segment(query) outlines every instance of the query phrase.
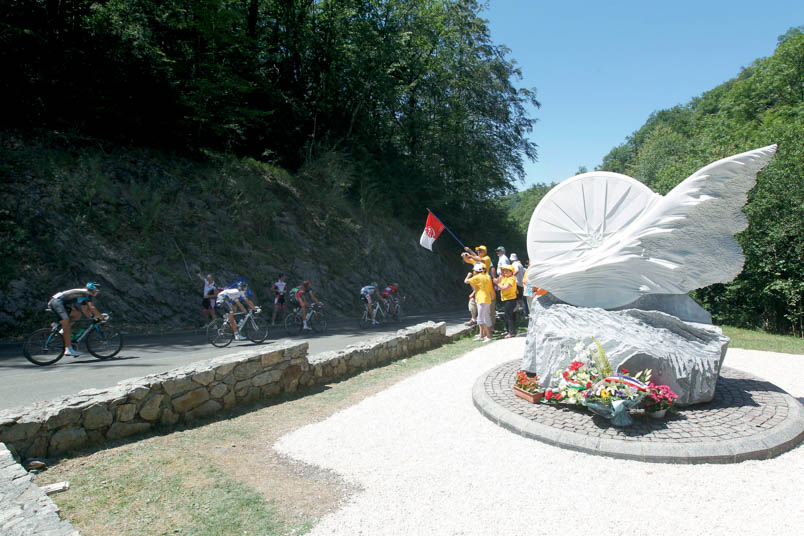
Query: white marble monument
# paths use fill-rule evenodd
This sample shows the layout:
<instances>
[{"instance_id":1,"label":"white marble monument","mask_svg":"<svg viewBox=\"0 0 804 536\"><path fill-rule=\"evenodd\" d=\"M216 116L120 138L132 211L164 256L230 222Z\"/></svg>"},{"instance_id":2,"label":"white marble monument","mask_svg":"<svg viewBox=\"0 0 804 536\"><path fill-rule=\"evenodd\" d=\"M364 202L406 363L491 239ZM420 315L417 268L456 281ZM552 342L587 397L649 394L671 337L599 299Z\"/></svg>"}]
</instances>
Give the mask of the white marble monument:
<instances>
[{"instance_id":1,"label":"white marble monument","mask_svg":"<svg viewBox=\"0 0 804 536\"><path fill-rule=\"evenodd\" d=\"M716 327L707 325L710 316L685 294L693 289L731 281L741 272L745 258L733 235L745 229L748 222L741 210L759 172L775 154L775 144L713 162L687 178L664 197L629 176L606 172L589 172L564 181L551 190L536 207L530 222L527 239L530 262L529 283L548 290L552 296L544 299L544 307L534 306L523 367L549 383L555 371L566 367L572 359L572 348L579 340L591 344L593 336L603 341L613 367L637 370L649 362L654 370L654 382L669 384L679 395L681 405L711 400L728 341ZM552 304L565 303L551 315ZM691 351L695 345L702 345L700 352ZM584 308L600 308L593 312Z\"/></svg>"}]
</instances>

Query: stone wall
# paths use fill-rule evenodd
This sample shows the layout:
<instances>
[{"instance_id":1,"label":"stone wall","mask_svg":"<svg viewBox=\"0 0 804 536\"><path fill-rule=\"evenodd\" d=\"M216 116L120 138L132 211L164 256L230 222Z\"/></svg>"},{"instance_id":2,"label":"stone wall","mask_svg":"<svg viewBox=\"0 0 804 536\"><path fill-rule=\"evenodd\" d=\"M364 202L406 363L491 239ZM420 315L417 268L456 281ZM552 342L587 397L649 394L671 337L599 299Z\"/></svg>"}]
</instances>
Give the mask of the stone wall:
<instances>
[{"instance_id":1,"label":"stone wall","mask_svg":"<svg viewBox=\"0 0 804 536\"><path fill-rule=\"evenodd\" d=\"M121 382L113 388L86 390L78 394L23 408L0 411L0 534L12 536L33 534L78 535L70 523L59 519L57 506L32 481L31 475L14 460L58 455L77 449L145 432L156 426L170 426L215 414L219 411L317 384L326 383L387 362L433 348L472 332L472 328L462 326L447 331L445 323L426 322L399 331L394 335L375 338L361 344L348 346L343 350L307 356L308 344L289 342L251 349L158 374Z\"/></svg>"},{"instance_id":2,"label":"stone wall","mask_svg":"<svg viewBox=\"0 0 804 536\"><path fill-rule=\"evenodd\" d=\"M439 346L448 340L445 323L426 322L361 344L349 346L343 350L318 354L308 359L308 343L287 342L247 350L162 373L121 382L113 388L86 390L74 395L27 407L0 411L0 439L18 460L55 456L88 446L92 446L146 432L157 426L170 426L213 415L217 412L332 380L406 356ZM459 330L454 336L459 336L466 330Z\"/></svg>"}]
</instances>

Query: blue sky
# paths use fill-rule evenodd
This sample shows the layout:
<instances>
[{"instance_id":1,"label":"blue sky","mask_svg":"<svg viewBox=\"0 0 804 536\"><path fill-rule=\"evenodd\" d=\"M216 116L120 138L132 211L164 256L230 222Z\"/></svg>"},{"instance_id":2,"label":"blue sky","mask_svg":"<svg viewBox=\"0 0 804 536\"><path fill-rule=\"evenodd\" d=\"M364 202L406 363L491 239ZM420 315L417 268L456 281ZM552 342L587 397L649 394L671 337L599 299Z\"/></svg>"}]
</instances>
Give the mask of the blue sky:
<instances>
[{"instance_id":1,"label":"blue sky","mask_svg":"<svg viewBox=\"0 0 804 536\"><path fill-rule=\"evenodd\" d=\"M542 106L531 114L539 120L529 138L538 145L539 162L526 164L526 178L519 190L540 182L549 183L573 176L581 165L593 170L607 153L643 124L652 112L688 102L694 97L738 75L742 67L749 66L755 59L772 55L779 37L790 28L804 25L804 1L775 0L770 2L709 0L661 2L627 0L618 2L582 1L541 2L534 0L491 0L489 7L480 14L488 20L493 41L511 48L509 58L515 60L524 75L518 87L535 87Z\"/></svg>"}]
</instances>

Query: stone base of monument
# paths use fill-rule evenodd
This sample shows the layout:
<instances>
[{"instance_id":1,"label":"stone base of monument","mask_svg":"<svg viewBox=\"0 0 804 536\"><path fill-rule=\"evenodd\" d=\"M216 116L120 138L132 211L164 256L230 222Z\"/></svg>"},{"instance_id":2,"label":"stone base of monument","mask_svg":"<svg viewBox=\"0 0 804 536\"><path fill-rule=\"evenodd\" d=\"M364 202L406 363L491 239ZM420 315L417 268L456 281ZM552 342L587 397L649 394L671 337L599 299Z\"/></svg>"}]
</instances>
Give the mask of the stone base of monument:
<instances>
[{"instance_id":1,"label":"stone base of monument","mask_svg":"<svg viewBox=\"0 0 804 536\"><path fill-rule=\"evenodd\" d=\"M560 302L549 294L533 302L522 369L539 376L545 388L554 387L557 380L555 373L568 367L575 358L574 346L580 342L586 347L596 348L595 340L603 346L613 370L618 371L624 368L634 373L646 369L652 370L651 381L658 385L667 385L678 395L677 406L686 406L712 400L729 340L718 327L709 324L682 320L674 314L683 314L687 318L705 316L692 314L696 308L705 311L686 296L662 295L649 296L633 305L655 308L650 310L631 308L616 311L597 308L577 307Z\"/></svg>"},{"instance_id":2,"label":"stone base of monument","mask_svg":"<svg viewBox=\"0 0 804 536\"><path fill-rule=\"evenodd\" d=\"M473 402L480 412L495 423L517 434L563 448L598 455L660 463L734 463L746 460L771 458L794 448L804 440L804 408L799 401L770 382L727 367L721 369L716 391L711 401L675 410L662 419L652 419L642 410L631 410L632 426L620 429L601 417L593 415L583 407L547 404L531 404L515 396L512 387L522 361L514 360L494 368L479 378L473 387Z\"/></svg>"}]
</instances>

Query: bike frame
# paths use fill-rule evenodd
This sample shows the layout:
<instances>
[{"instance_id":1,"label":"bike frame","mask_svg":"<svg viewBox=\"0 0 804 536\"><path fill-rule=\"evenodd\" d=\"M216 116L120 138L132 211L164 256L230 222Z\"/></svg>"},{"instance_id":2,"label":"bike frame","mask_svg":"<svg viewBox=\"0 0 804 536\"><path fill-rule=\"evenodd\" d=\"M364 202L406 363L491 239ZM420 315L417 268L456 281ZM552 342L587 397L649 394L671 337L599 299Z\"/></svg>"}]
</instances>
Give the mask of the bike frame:
<instances>
[{"instance_id":1,"label":"bike frame","mask_svg":"<svg viewBox=\"0 0 804 536\"><path fill-rule=\"evenodd\" d=\"M78 344L88 337L91 329L95 329L99 331L99 325L104 322L94 322L93 320L89 320L90 325L85 329L83 331L79 337L71 339L71 344ZM52 329L50 334L45 343L49 345L54 336L62 338L62 334L60 331L64 328L59 322L56 327ZM71 322L71 331L73 331L76 325L84 319L79 319L75 322Z\"/></svg>"}]
</instances>

